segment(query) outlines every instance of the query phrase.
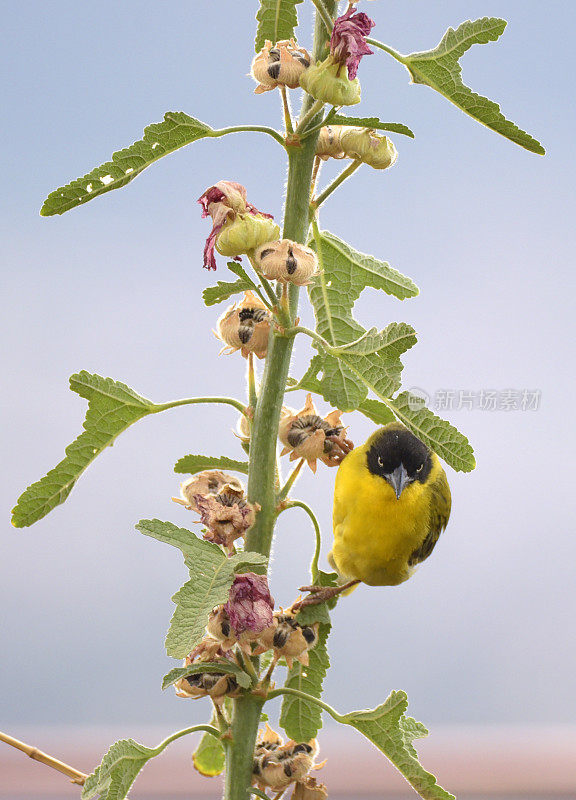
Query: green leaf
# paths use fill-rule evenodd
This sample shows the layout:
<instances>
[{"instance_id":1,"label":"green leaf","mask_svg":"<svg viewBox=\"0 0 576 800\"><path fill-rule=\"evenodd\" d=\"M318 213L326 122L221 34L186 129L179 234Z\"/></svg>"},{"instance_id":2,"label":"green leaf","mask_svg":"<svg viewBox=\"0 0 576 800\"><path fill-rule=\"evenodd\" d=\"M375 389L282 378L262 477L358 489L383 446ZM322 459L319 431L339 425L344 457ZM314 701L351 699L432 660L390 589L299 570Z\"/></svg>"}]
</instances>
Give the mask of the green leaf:
<instances>
[{"instance_id":1,"label":"green leaf","mask_svg":"<svg viewBox=\"0 0 576 800\"><path fill-rule=\"evenodd\" d=\"M166 745L155 748L148 748L131 739L118 740L112 745L104 757L101 763L86 780L81 793L82 800L89 800L97 795L103 800L124 800L138 774L150 759L160 754Z\"/></svg>"},{"instance_id":2,"label":"green leaf","mask_svg":"<svg viewBox=\"0 0 576 800\"><path fill-rule=\"evenodd\" d=\"M219 546L196 537L192 532L161 520L141 520L136 527L141 533L178 548L183 552L191 578L178 590L172 599L176 606L166 639L166 650L168 655L175 658L184 658L204 637L209 614L213 608L226 602L235 574L266 566L268 560L259 553L241 552L228 558Z\"/></svg>"},{"instance_id":3,"label":"green leaf","mask_svg":"<svg viewBox=\"0 0 576 800\"><path fill-rule=\"evenodd\" d=\"M112 160L94 169L84 176L50 193L44 203L40 212L42 216L60 215L71 209L105 193L125 186L150 165L164 156L199 139L211 136L215 131L206 124L182 112L167 112L162 123L152 124L145 128L143 138L127 148L112 154Z\"/></svg>"},{"instance_id":4,"label":"green leaf","mask_svg":"<svg viewBox=\"0 0 576 800\"><path fill-rule=\"evenodd\" d=\"M295 36L295 29L298 24L298 20L296 7L303 0L260 0L260 7L256 16L258 25L255 42L255 51L259 52L264 45L266 40L270 40L274 44L280 40L290 39Z\"/></svg>"},{"instance_id":5,"label":"green leaf","mask_svg":"<svg viewBox=\"0 0 576 800\"><path fill-rule=\"evenodd\" d=\"M70 388L89 402L83 433L66 448L66 457L42 479L28 487L19 499L12 513L12 524L16 527L27 527L48 514L52 509L66 500L77 480L91 462L127 428L136 421L163 408L139 395L123 383L83 371L70 377Z\"/></svg>"},{"instance_id":6,"label":"green leaf","mask_svg":"<svg viewBox=\"0 0 576 800\"><path fill-rule=\"evenodd\" d=\"M251 284L241 279L234 282L230 282L218 281L216 286L208 287L203 290L202 296L206 306L211 306L222 302L237 293L243 292L251 288Z\"/></svg>"},{"instance_id":7,"label":"green leaf","mask_svg":"<svg viewBox=\"0 0 576 800\"><path fill-rule=\"evenodd\" d=\"M384 403L371 399L366 399L357 409L375 423L383 426L395 421L395 417L391 410Z\"/></svg>"},{"instance_id":8,"label":"green leaf","mask_svg":"<svg viewBox=\"0 0 576 800\"><path fill-rule=\"evenodd\" d=\"M406 692L394 691L383 704L371 710L356 711L343 715L338 715L338 721L355 728L372 742L380 751L384 753L420 796L426 800L455 800L454 796L438 785L435 777L424 769L419 762L416 751L412 743L415 739L427 736L429 732L422 724L405 715L408 703Z\"/></svg>"},{"instance_id":9,"label":"green leaf","mask_svg":"<svg viewBox=\"0 0 576 800\"><path fill-rule=\"evenodd\" d=\"M474 92L463 83L459 61L462 55L474 45L496 41L503 33L507 24L503 19L485 17L477 20L463 22L456 30L449 28L436 48L432 50L404 55L399 54L381 43L371 40L373 44L380 47L406 66L411 75L413 83L426 85L436 90L468 115L527 150L541 155L545 155L545 149L538 141L504 117L498 104Z\"/></svg>"},{"instance_id":10,"label":"green leaf","mask_svg":"<svg viewBox=\"0 0 576 800\"><path fill-rule=\"evenodd\" d=\"M181 679L199 673L224 673L232 675L236 678L238 685L246 689L250 687L251 681L250 676L235 663L224 661L219 662L202 662L172 669L163 677L162 684L162 689L164 690Z\"/></svg>"},{"instance_id":11,"label":"green leaf","mask_svg":"<svg viewBox=\"0 0 576 800\"><path fill-rule=\"evenodd\" d=\"M331 628L327 602L316 606L309 606L299 612L297 618L302 625L310 625L319 621L318 642L309 652L309 666L305 667L298 662L294 663L287 676L285 686L305 692L320 699L322 692L323 682L330 664L327 648L327 641ZM315 738L322 725L322 708L304 698L291 695L284 695L281 710L280 724L290 738L297 742L307 742ZM320 572L317 584L323 586L335 586L337 574Z\"/></svg>"},{"instance_id":12,"label":"green leaf","mask_svg":"<svg viewBox=\"0 0 576 800\"><path fill-rule=\"evenodd\" d=\"M194 768L201 774L207 777L214 777L220 775L224 771L225 765L225 752L221 740L208 733L204 733L192 757ZM218 719L215 712L212 717L211 723L214 727L218 725Z\"/></svg>"},{"instance_id":13,"label":"green leaf","mask_svg":"<svg viewBox=\"0 0 576 800\"><path fill-rule=\"evenodd\" d=\"M204 470L211 469L215 469L230 470L248 474L248 462L239 461L225 457L197 455L190 454L179 459L174 468L175 473L182 473L195 474Z\"/></svg>"},{"instance_id":14,"label":"green leaf","mask_svg":"<svg viewBox=\"0 0 576 800\"><path fill-rule=\"evenodd\" d=\"M411 138L415 138L413 131L405 125L400 123L389 123L380 121L377 117L357 118L359 117L350 117L340 114L330 115L323 124L332 125L338 125L364 127L374 130L381 130L401 134Z\"/></svg>"},{"instance_id":15,"label":"green leaf","mask_svg":"<svg viewBox=\"0 0 576 800\"><path fill-rule=\"evenodd\" d=\"M466 437L448 422L438 417L424 405L422 399L406 390L393 399L388 401L388 405L398 419L408 427L412 432L432 449L447 463L457 471L469 472L475 468L475 462L473 450Z\"/></svg>"},{"instance_id":16,"label":"green leaf","mask_svg":"<svg viewBox=\"0 0 576 800\"><path fill-rule=\"evenodd\" d=\"M345 411L351 411L359 407L366 398L370 388L381 396L387 397L399 388L402 368L399 356L416 342L414 330L404 323L393 323L380 333L375 329L367 331L354 319L352 312L354 304L364 289L368 287L379 289L400 299L418 295L418 290L411 280L390 267L387 263L355 250L332 234L324 231L318 234L314 246L324 269L309 287L309 295L315 311L317 332L326 340L337 348L337 352L323 352L312 363L310 368L297 387L319 392L330 403Z\"/></svg>"}]
</instances>

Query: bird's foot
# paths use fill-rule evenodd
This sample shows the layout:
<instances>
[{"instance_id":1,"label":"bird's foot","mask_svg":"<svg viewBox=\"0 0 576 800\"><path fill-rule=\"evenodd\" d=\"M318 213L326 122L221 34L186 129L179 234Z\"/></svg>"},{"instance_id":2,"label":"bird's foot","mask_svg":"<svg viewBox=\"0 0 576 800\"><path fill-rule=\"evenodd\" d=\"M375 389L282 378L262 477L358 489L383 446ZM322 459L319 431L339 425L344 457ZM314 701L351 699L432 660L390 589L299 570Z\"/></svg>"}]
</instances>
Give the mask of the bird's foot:
<instances>
[{"instance_id":1,"label":"bird's foot","mask_svg":"<svg viewBox=\"0 0 576 800\"><path fill-rule=\"evenodd\" d=\"M339 586L333 587L318 586L314 585L300 587L300 591L309 592L308 596L295 602L291 607L291 611L294 612L306 607L320 604L328 601L336 597L342 592L360 583L357 578Z\"/></svg>"}]
</instances>

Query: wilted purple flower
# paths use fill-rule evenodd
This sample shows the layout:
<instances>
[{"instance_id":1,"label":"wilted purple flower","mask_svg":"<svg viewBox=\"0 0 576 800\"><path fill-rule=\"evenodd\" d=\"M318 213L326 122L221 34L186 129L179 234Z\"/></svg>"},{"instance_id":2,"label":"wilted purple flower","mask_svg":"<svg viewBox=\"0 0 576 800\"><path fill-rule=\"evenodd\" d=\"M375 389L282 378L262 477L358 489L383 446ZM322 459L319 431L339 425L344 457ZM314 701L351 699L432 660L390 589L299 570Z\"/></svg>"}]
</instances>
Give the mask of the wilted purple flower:
<instances>
[{"instance_id":1,"label":"wilted purple flower","mask_svg":"<svg viewBox=\"0 0 576 800\"><path fill-rule=\"evenodd\" d=\"M240 575L236 575L234 582L230 590L228 602L224 605L233 629L237 636L246 631L258 633L271 626L273 621L273 615L274 601L269 592L267 577L248 572Z\"/></svg>"},{"instance_id":2,"label":"wilted purple flower","mask_svg":"<svg viewBox=\"0 0 576 800\"><path fill-rule=\"evenodd\" d=\"M365 55L374 53L366 44L365 37L369 35L372 28L376 24L363 12L357 12L352 5L346 13L335 20L330 42L330 51L337 61L345 63L348 69L348 76L352 81L356 76L361 58Z\"/></svg>"},{"instance_id":3,"label":"wilted purple flower","mask_svg":"<svg viewBox=\"0 0 576 800\"><path fill-rule=\"evenodd\" d=\"M213 186L208 188L198 200L202 207L202 218L211 217L213 221L213 227L204 247L204 257L203 266L210 270L216 270L216 263L214 251L218 236L226 224L237 216L242 214L259 215L268 219L273 219L272 215L259 212L257 208L246 201L246 188L237 182L225 181L220 181Z\"/></svg>"}]
</instances>

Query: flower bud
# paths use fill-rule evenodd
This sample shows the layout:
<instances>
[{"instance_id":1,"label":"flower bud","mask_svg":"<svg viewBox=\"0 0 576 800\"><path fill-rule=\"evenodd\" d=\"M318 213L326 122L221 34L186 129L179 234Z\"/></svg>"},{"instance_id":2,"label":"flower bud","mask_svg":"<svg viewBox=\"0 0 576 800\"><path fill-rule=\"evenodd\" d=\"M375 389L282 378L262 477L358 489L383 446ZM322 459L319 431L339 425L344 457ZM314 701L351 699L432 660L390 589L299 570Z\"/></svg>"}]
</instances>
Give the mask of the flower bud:
<instances>
[{"instance_id":1,"label":"flower bud","mask_svg":"<svg viewBox=\"0 0 576 800\"><path fill-rule=\"evenodd\" d=\"M354 159L358 159L376 169L385 169L393 165L397 158L397 151L393 143L385 136L378 135L372 130L365 128L350 127L343 132L340 138L341 144L346 156Z\"/></svg>"},{"instance_id":2,"label":"flower bud","mask_svg":"<svg viewBox=\"0 0 576 800\"><path fill-rule=\"evenodd\" d=\"M283 656L291 669L294 658L307 667L309 663L308 651L314 647L318 638L318 624L301 626L293 615L276 612L271 626L263 631L258 638L259 646L255 652L260 653L273 649L275 661Z\"/></svg>"},{"instance_id":3,"label":"flower bud","mask_svg":"<svg viewBox=\"0 0 576 800\"><path fill-rule=\"evenodd\" d=\"M259 247L255 253L255 264L258 271L266 278L283 282L289 282L299 286L307 285L311 276L315 274L318 263L316 253L310 248L287 239L268 242Z\"/></svg>"},{"instance_id":4,"label":"flower bud","mask_svg":"<svg viewBox=\"0 0 576 800\"><path fill-rule=\"evenodd\" d=\"M262 301L251 292L246 292L242 301L238 304L231 305L218 320L216 334L226 345L222 352L234 352L240 349L242 356L247 357L248 353L252 352L259 358L264 358L267 352L269 335L272 318L270 313Z\"/></svg>"},{"instance_id":5,"label":"flower bud","mask_svg":"<svg viewBox=\"0 0 576 800\"><path fill-rule=\"evenodd\" d=\"M340 138L341 134L347 128L344 126L323 126L320 131L316 146L316 155L323 160L328 160L328 158L342 159L346 157L341 145Z\"/></svg>"},{"instance_id":6,"label":"flower bud","mask_svg":"<svg viewBox=\"0 0 576 800\"><path fill-rule=\"evenodd\" d=\"M216 239L215 248L222 256L233 257L250 252L263 243L279 236L280 232L279 226L272 220L260 214L255 215L247 214L238 214L234 220L226 223Z\"/></svg>"},{"instance_id":7,"label":"flower bud","mask_svg":"<svg viewBox=\"0 0 576 800\"><path fill-rule=\"evenodd\" d=\"M180 498L173 498L174 501L184 506L190 510L197 510L194 498L195 495L199 495L217 494L224 486L228 486L230 490L236 491L242 493L244 488L240 480L235 477L223 472L216 470L207 470L196 474L184 481L180 485Z\"/></svg>"},{"instance_id":8,"label":"flower bud","mask_svg":"<svg viewBox=\"0 0 576 800\"><path fill-rule=\"evenodd\" d=\"M312 471L316 472L317 458L328 466L338 466L346 454L353 448L353 444L346 438L346 430L341 424L341 412L337 410L333 411L324 418L319 416L312 400L311 394L308 394L304 408L298 412L292 411L281 417L279 427L279 439L285 446L281 455L290 454L290 461L305 458Z\"/></svg>"},{"instance_id":9,"label":"flower bud","mask_svg":"<svg viewBox=\"0 0 576 800\"><path fill-rule=\"evenodd\" d=\"M329 55L324 61L312 66L300 76L300 85L306 92L316 99L334 106L355 105L361 101L361 89L359 80L355 78L350 80L342 63L334 60L333 56Z\"/></svg>"},{"instance_id":10,"label":"flower bud","mask_svg":"<svg viewBox=\"0 0 576 800\"><path fill-rule=\"evenodd\" d=\"M253 59L251 72L253 77L259 83L254 93L261 93L272 90L281 84L292 89L298 87L300 75L310 66L311 60L310 54L303 48L298 47L294 39L278 41L273 48L272 43L267 40L264 47Z\"/></svg>"}]
</instances>

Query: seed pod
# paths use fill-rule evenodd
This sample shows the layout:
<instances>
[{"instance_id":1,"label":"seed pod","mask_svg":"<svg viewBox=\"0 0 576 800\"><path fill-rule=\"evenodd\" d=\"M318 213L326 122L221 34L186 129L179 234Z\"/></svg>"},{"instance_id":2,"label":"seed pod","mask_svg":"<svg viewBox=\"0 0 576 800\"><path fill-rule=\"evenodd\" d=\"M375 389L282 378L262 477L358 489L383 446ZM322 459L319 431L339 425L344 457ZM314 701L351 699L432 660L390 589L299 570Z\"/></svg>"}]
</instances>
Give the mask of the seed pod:
<instances>
[{"instance_id":1,"label":"seed pod","mask_svg":"<svg viewBox=\"0 0 576 800\"><path fill-rule=\"evenodd\" d=\"M242 301L238 304L233 304L222 314L217 323L217 335L226 345L222 352L234 352L239 350L245 358L251 352L261 359L266 356L268 345L268 337L271 325L271 314L259 298L251 292L246 292Z\"/></svg>"},{"instance_id":2,"label":"seed pod","mask_svg":"<svg viewBox=\"0 0 576 800\"><path fill-rule=\"evenodd\" d=\"M311 248L286 239L266 243L260 246L255 253L255 263L258 270L263 276L269 279L292 283L299 286L310 284L309 278L316 273L318 263L316 254Z\"/></svg>"},{"instance_id":3,"label":"seed pod","mask_svg":"<svg viewBox=\"0 0 576 800\"><path fill-rule=\"evenodd\" d=\"M265 733L260 733L255 749L253 767L253 783L263 790L271 788L277 791L285 789L292 783L305 781L307 774L313 766L318 750L316 739L306 743L297 743L291 740L284 744L280 736L267 726Z\"/></svg>"},{"instance_id":4,"label":"seed pod","mask_svg":"<svg viewBox=\"0 0 576 800\"><path fill-rule=\"evenodd\" d=\"M263 243L279 236L280 232L279 226L271 219L260 214L249 214L237 214L235 218L226 222L217 237L215 245L217 251L224 256L233 257L250 252Z\"/></svg>"},{"instance_id":5,"label":"seed pod","mask_svg":"<svg viewBox=\"0 0 576 800\"><path fill-rule=\"evenodd\" d=\"M324 784L318 783L315 778L308 776L304 782L298 782L295 786L291 799L292 800L327 800L328 796L327 788Z\"/></svg>"},{"instance_id":6,"label":"seed pod","mask_svg":"<svg viewBox=\"0 0 576 800\"><path fill-rule=\"evenodd\" d=\"M349 79L345 64L335 60L331 54L324 61L312 66L300 75L300 84L303 89L314 98L335 106L352 105L358 104L361 100L361 88L358 78Z\"/></svg>"},{"instance_id":7,"label":"seed pod","mask_svg":"<svg viewBox=\"0 0 576 800\"><path fill-rule=\"evenodd\" d=\"M340 138L343 131L347 130L347 126L323 126L320 131L316 146L316 155L323 160L328 160L328 158L342 159L346 157L341 145Z\"/></svg>"},{"instance_id":8,"label":"seed pod","mask_svg":"<svg viewBox=\"0 0 576 800\"><path fill-rule=\"evenodd\" d=\"M223 487L227 486L229 490L238 492L242 495L244 488L240 480L233 476L218 470L205 470L187 479L180 484L180 498L171 498L176 502L184 506L190 510L198 510L193 497L198 494L202 495L217 494Z\"/></svg>"},{"instance_id":9,"label":"seed pod","mask_svg":"<svg viewBox=\"0 0 576 800\"><path fill-rule=\"evenodd\" d=\"M259 84L254 93L261 93L273 90L277 86L282 85L292 88L297 88L299 84L299 76L310 66L311 57L307 50L298 46L293 39L278 41L274 46L267 40L264 47L255 57L252 63L251 74Z\"/></svg>"},{"instance_id":10,"label":"seed pod","mask_svg":"<svg viewBox=\"0 0 576 800\"><path fill-rule=\"evenodd\" d=\"M372 130L365 128L350 127L343 132L340 138L341 144L346 156L354 159L358 159L376 169L385 169L393 165L397 158L397 151L393 143L385 136L380 136Z\"/></svg>"},{"instance_id":11,"label":"seed pod","mask_svg":"<svg viewBox=\"0 0 576 800\"><path fill-rule=\"evenodd\" d=\"M207 696L210 696L215 703L219 704L223 702L225 697L237 697L240 693L240 689L234 676L227 673L211 672L196 673L180 680L177 683L178 688L177 695L180 697L189 697L194 699Z\"/></svg>"},{"instance_id":12,"label":"seed pod","mask_svg":"<svg viewBox=\"0 0 576 800\"><path fill-rule=\"evenodd\" d=\"M260 653L273 649L275 661L283 656L291 669L294 658L307 667L309 663L308 651L314 647L318 638L318 624L301 626L293 615L275 612L272 625L261 633L258 639L259 646L255 652Z\"/></svg>"},{"instance_id":13,"label":"seed pod","mask_svg":"<svg viewBox=\"0 0 576 800\"><path fill-rule=\"evenodd\" d=\"M290 454L290 461L305 458L312 471L316 472L317 458L329 466L337 466L348 452L353 448L353 444L346 437L346 429L342 426L340 417L342 412L334 410L324 418L320 417L312 400L311 394L308 394L304 408L298 412L293 411L281 418L279 426L279 439L285 446L281 455Z\"/></svg>"},{"instance_id":14,"label":"seed pod","mask_svg":"<svg viewBox=\"0 0 576 800\"><path fill-rule=\"evenodd\" d=\"M235 540L245 535L254 522L259 506L248 502L244 497L242 492L225 485L217 495L204 495L196 494L193 498L195 509L200 515L200 522L207 527L202 536L205 540L213 542L224 547L227 551L231 552Z\"/></svg>"}]
</instances>

